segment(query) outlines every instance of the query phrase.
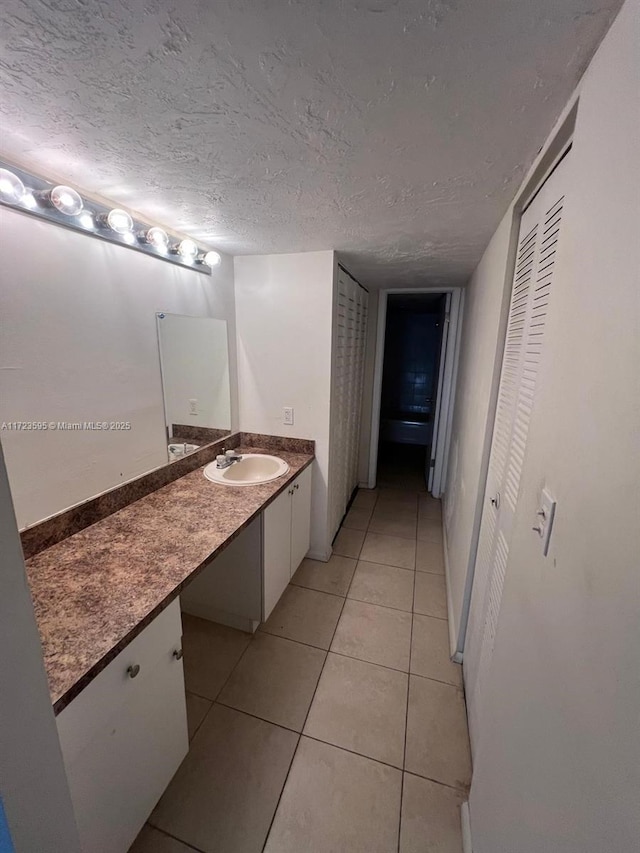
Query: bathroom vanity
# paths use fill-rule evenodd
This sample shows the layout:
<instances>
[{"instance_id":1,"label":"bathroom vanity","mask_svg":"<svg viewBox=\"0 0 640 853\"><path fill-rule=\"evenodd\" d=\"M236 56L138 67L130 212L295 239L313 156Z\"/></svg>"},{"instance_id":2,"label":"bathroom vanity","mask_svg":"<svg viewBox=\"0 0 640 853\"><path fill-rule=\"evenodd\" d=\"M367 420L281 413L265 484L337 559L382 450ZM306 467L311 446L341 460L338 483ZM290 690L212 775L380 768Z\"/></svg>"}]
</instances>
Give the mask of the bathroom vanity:
<instances>
[{"instance_id":1,"label":"bathroom vanity","mask_svg":"<svg viewBox=\"0 0 640 853\"><path fill-rule=\"evenodd\" d=\"M288 473L274 481L254 486L232 487L209 482L200 467L31 557L26 563L69 784L84 851L88 853L125 853L188 751L188 743L181 638L180 596L186 611L252 631L269 615L308 549L313 452L292 452L269 447L268 452L275 453L289 463ZM242 447L240 453L263 452L264 448Z\"/></svg>"}]
</instances>

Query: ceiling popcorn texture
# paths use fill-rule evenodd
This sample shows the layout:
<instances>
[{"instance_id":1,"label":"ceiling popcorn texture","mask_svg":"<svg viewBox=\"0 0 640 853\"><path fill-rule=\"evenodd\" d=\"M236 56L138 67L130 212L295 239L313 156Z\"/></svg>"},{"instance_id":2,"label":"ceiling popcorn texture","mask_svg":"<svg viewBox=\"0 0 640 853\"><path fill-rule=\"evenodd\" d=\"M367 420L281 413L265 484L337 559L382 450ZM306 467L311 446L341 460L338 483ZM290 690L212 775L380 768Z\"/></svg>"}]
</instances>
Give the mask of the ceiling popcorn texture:
<instances>
[{"instance_id":1,"label":"ceiling popcorn texture","mask_svg":"<svg viewBox=\"0 0 640 853\"><path fill-rule=\"evenodd\" d=\"M1 115L0 156L47 176L57 177L232 254L292 252L334 248L363 283L376 287L464 284L471 273L523 177L622 2L616 0L241 0L2 0L0 36Z\"/></svg>"}]
</instances>

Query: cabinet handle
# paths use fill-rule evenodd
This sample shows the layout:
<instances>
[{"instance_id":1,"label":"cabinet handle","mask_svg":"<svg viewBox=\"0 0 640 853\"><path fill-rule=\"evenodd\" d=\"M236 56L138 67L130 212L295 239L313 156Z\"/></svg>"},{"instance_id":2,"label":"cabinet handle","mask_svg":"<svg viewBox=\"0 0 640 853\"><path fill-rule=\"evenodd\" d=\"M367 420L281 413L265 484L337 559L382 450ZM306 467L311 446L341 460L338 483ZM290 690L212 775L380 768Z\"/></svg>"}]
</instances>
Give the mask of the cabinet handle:
<instances>
[{"instance_id":1,"label":"cabinet handle","mask_svg":"<svg viewBox=\"0 0 640 853\"><path fill-rule=\"evenodd\" d=\"M175 649L173 652L173 656L175 660L181 660L183 657L183 650L184 649L180 648L179 649Z\"/></svg>"},{"instance_id":2,"label":"cabinet handle","mask_svg":"<svg viewBox=\"0 0 640 853\"><path fill-rule=\"evenodd\" d=\"M288 492L289 495L293 495L294 492L293 489L289 489Z\"/></svg>"},{"instance_id":3,"label":"cabinet handle","mask_svg":"<svg viewBox=\"0 0 640 853\"><path fill-rule=\"evenodd\" d=\"M128 676L133 679L139 674L140 670L140 664L133 664L128 667L126 671Z\"/></svg>"},{"instance_id":4,"label":"cabinet handle","mask_svg":"<svg viewBox=\"0 0 640 853\"><path fill-rule=\"evenodd\" d=\"M299 484L295 484L294 487L295 490L298 490L299 488Z\"/></svg>"}]
</instances>

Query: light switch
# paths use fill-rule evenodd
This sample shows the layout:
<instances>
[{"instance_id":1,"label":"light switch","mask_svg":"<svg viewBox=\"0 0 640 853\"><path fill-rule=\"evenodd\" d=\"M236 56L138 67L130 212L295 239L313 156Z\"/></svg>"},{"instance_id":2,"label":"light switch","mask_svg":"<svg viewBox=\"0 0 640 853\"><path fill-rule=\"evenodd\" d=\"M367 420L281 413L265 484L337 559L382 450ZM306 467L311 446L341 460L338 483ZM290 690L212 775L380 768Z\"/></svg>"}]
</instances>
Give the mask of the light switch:
<instances>
[{"instance_id":1,"label":"light switch","mask_svg":"<svg viewBox=\"0 0 640 853\"><path fill-rule=\"evenodd\" d=\"M189 399L189 409L190 415L198 415L198 400L195 398L191 399Z\"/></svg>"},{"instance_id":2,"label":"light switch","mask_svg":"<svg viewBox=\"0 0 640 853\"><path fill-rule=\"evenodd\" d=\"M283 412L283 423L286 425L294 425L294 409L291 407L284 407Z\"/></svg>"},{"instance_id":3,"label":"light switch","mask_svg":"<svg viewBox=\"0 0 640 853\"><path fill-rule=\"evenodd\" d=\"M537 532L540 538L544 557L548 554L549 547L556 508L556 502L545 487L542 491L539 508L537 511L537 522L533 530Z\"/></svg>"}]
</instances>

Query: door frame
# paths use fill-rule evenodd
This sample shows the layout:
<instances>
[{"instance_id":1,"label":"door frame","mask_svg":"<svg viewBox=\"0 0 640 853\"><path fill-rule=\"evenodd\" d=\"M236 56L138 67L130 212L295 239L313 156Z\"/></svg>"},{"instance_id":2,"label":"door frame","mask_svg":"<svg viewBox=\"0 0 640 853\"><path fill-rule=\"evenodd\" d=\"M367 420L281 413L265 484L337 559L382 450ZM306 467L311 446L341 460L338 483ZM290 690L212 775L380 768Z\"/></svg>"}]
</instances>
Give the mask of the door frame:
<instances>
[{"instance_id":1,"label":"door frame","mask_svg":"<svg viewBox=\"0 0 640 853\"><path fill-rule=\"evenodd\" d=\"M426 470L425 475L427 482L427 491L431 493L436 477L436 464L440 464L441 449L438 453L440 432L440 418L442 410L442 396L439 392L443 383L445 367L445 359L448 345L452 294L444 294L445 302L442 332L438 356L438 377L436 389L436 404L433 418L432 439L429 456L426 462Z\"/></svg>"},{"instance_id":2,"label":"door frame","mask_svg":"<svg viewBox=\"0 0 640 853\"><path fill-rule=\"evenodd\" d=\"M377 463L380 429L380 412L388 295L408 294L451 294L451 303L449 319L449 332L445 356L442 382L437 389L437 394L443 400L440 409L440 426L438 439L441 449L434 475L432 494L436 497L442 497L446 481L449 449L461 335L460 335L464 298L464 287L425 287L423 288L390 288L379 291L379 297L373 381L368 477L367 488L375 488L377 479Z\"/></svg>"}]
</instances>

